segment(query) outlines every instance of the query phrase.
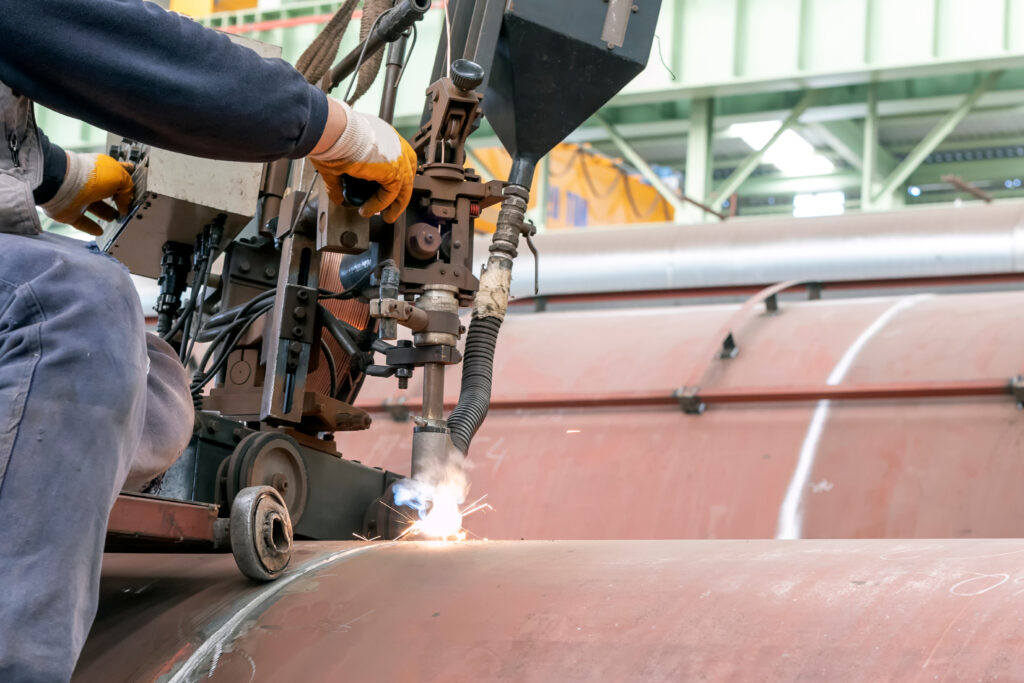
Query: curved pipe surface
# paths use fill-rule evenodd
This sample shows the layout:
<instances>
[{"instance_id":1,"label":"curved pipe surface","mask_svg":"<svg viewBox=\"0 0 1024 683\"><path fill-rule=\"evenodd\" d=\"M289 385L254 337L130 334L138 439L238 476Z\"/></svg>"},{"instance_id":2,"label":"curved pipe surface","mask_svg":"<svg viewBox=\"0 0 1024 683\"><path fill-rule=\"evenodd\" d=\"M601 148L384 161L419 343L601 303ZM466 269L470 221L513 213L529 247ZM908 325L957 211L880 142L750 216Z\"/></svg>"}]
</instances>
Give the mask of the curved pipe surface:
<instances>
[{"instance_id":1,"label":"curved pipe surface","mask_svg":"<svg viewBox=\"0 0 1024 683\"><path fill-rule=\"evenodd\" d=\"M109 555L105 558L99 615L73 678L77 683L135 681L381 681L758 680L1014 680L1024 665L1024 623L1019 616L1020 583L1024 580L1024 540L942 540L911 541L673 541L401 543L299 543L291 568L276 583L255 585L240 577L230 556Z\"/></svg>"},{"instance_id":2,"label":"curved pipe surface","mask_svg":"<svg viewBox=\"0 0 1024 683\"><path fill-rule=\"evenodd\" d=\"M541 260L539 287L541 296L718 287L767 284L793 279L819 281L856 280L1017 272L1024 269L1024 202L1001 202L996 204L947 208L921 207L886 213L862 213L831 217L795 219L791 217L736 219L723 223L687 225L672 224L577 231L554 231L535 237ZM512 283L512 295L523 298L534 295L529 277Z\"/></svg>"}]
</instances>

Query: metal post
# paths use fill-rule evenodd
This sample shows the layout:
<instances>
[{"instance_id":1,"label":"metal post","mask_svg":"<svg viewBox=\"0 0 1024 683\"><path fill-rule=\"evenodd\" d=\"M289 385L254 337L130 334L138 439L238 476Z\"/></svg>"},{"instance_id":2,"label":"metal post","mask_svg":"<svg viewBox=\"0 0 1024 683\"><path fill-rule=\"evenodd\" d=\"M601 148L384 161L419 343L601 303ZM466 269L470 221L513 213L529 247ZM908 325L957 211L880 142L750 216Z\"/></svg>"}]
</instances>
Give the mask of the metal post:
<instances>
[{"instance_id":1,"label":"metal post","mask_svg":"<svg viewBox=\"0 0 1024 683\"><path fill-rule=\"evenodd\" d=\"M760 164L765 154L784 133L797 123L800 117L813 103L817 96L817 91L809 91L792 110L775 133L761 149L753 151L734 171L711 196L709 203L717 208L723 198L728 197L737 192L740 187Z\"/></svg>"},{"instance_id":2,"label":"metal post","mask_svg":"<svg viewBox=\"0 0 1024 683\"><path fill-rule=\"evenodd\" d=\"M878 159L878 113L877 109L878 101L878 88L877 83L869 83L867 93L867 114L865 119L863 144L861 190L861 211L872 211L874 207L874 190Z\"/></svg>"},{"instance_id":3,"label":"metal post","mask_svg":"<svg viewBox=\"0 0 1024 683\"><path fill-rule=\"evenodd\" d=\"M960 104L932 129L924 139L915 147L892 173L884 180L879 189L873 196L876 201L888 194L896 191L920 165L945 139L966 116L980 97L991 88L1004 72L998 71L987 74L970 94L965 97Z\"/></svg>"},{"instance_id":4,"label":"metal post","mask_svg":"<svg viewBox=\"0 0 1024 683\"><path fill-rule=\"evenodd\" d=\"M423 396L422 417L429 420L443 420L445 366L439 363L426 363L423 367Z\"/></svg>"},{"instance_id":5,"label":"metal post","mask_svg":"<svg viewBox=\"0 0 1024 683\"><path fill-rule=\"evenodd\" d=\"M393 120L397 97L397 89L402 68L405 61L409 32L405 32L397 41L389 44L387 55L381 103L379 114L380 118L390 124Z\"/></svg>"},{"instance_id":6,"label":"metal post","mask_svg":"<svg viewBox=\"0 0 1024 683\"><path fill-rule=\"evenodd\" d=\"M687 140L687 149L684 194L700 202L706 202L711 190L712 173L713 169L712 144L714 131L713 122L713 100L709 98L694 99L691 104L690 128ZM706 213L694 206L684 208L683 214L675 217L676 222L700 222L706 218Z\"/></svg>"},{"instance_id":7,"label":"metal post","mask_svg":"<svg viewBox=\"0 0 1024 683\"><path fill-rule=\"evenodd\" d=\"M668 187L650 166L616 130L613 125L598 114L594 117L607 132L610 140L614 143L623 155L641 174L651 185L672 207L676 215L682 214L687 204Z\"/></svg>"}]
</instances>

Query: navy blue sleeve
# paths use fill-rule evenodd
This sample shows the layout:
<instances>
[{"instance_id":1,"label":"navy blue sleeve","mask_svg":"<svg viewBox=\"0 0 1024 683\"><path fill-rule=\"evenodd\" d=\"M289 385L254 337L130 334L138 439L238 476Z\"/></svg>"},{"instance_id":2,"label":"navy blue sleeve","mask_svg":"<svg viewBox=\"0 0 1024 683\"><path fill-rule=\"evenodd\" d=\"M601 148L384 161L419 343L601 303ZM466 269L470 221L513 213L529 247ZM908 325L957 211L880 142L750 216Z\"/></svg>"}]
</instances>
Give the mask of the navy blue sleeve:
<instances>
[{"instance_id":1,"label":"navy blue sleeve","mask_svg":"<svg viewBox=\"0 0 1024 683\"><path fill-rule=\"evenodd\" d=\"M34 191L34 200L36 205L41 205L53 198L65 178L67 167L67 157L63 149L50 141L46 135L40 130L38 133L44 164L43 178L40 184Z\"/></svg>"},{"instance_id":2,"label":"navy blue sleeve","mask_svg":"<svg viewBox=\"0 0 1024 683\"><path fill-rule=\"evenodd\" d=\"M0 0L0 81L46 107L140 142L196 156L243 161L267 161L284 157L296 158L306 155L319 140L327 119L327 97L283 60L267 59L194 21L140 0Z\"/></svg>"}]
</instances>

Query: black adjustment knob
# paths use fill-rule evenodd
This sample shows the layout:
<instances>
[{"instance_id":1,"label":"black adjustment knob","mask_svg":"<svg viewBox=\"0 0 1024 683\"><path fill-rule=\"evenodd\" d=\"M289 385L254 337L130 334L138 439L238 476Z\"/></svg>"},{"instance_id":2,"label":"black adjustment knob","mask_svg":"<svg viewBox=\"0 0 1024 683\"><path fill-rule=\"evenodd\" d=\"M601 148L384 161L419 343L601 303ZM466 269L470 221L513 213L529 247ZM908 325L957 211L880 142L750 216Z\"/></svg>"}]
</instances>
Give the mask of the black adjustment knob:
<instances>
[{"instance_id":1,"label":"black adjustment knob","mask_svg":"<svg viewBox=\"0 0 1024 683\"><path fill-rule=\"evenodd\" d=\"M451 65L451 76L453 84L457 87L465 91L469 91L478 87L483 83L484 77L484 71L482 67L474 62L464 59L457 59Z\"/></svg>"}]
</instances>

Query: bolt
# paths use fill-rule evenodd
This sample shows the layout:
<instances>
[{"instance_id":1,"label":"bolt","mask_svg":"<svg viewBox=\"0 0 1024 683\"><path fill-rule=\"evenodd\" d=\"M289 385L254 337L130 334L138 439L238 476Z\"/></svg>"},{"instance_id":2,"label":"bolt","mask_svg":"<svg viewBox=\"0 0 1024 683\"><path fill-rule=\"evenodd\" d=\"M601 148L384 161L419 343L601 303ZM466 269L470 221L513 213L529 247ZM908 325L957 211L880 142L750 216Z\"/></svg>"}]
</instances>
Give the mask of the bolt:
<instances>
[{"instance_id":1,"label":"bolt","mask_svg":"<svg viewBox=\"0 0 1024 683\"><path fill-rule=\"evenodd\" d=\"M235 442L240 441L244 435L244 431L240 428L235 428L232 433L232 437Z\"/></svg>"},{"instance_id":2,"label":"bolt","mask_svg":"<svg viewBox=\"0 0 1024 683\"><path fill-rule=\"evenodd\" d=\"M296 295L297 300L304 303L308 301L309 297L309 293L305 290L299 290Z\"/></svg>"},{"instance_id":3,"label":"bolt","mask_svg":"<svg viewBox=\"0 0 1024 683\"><path fill-rule=\"evenodd\" d=\"M398 387L400 390L404 390L408 389L409 378L405 377L398 377Z\"/></svg>"},{"instance_id":4,"label":"bolt","mask_svg":"<svg viewBox=\"0 0 1024 683\"><path fill-rule=\"evenodd\" d=\"M251 265L248 260L244 260L239 263L238 270L243 273L248 273L251 269Z\"/></svg>"},{"instance_id":5,"label":"bolt","mask_svg":"<svg viewBox=\"0 0 1024 683\"><path fill-rule=\"evenodd\" d=\"M212 420L206 423L206 428L209 433L214 434L217 432L218 426L216 422Z\"/></svg>"},{"instance_id":6,"label":"bolt","mask_svg":"<svg viewBox=\"0 0 1024 683\"><path fill-rule=\"evenodd\" d=\"M631 12L633 13L637 13L639 11L639 7L637 5L633 5L631 8Z\"/></svg>"},{"instance_id":7,"label":"bolt","mask_svg":"<svg viewBox=\"0 0 1024 683\"><path fill-rule=\"evenodd\" d=\"M445 275L446 274L446 270L442 268L441 270L440 268L440 273L441 275Z\"/></svg>"},{"instance_id":8,"label":"bolt","mask_svg":"<svg viewBox=\"0 0 1024 683\"><path fill-rule=\"evenodd\" d=\"M462 247L462 245L461 241L457 240L456 239L453 243L454 248L458 249Z\"/></svg>"},{"instance_id":9,"label":"bolt","mask_svg":"<svg viewBox=\"0 0 1024 683\"><path fill-rule=\"evenodd\" d=\"M342 245L349 248L353 247L357 244L358 240L358 236L355 232L351 231L346 231L341 234L340 241Z\"/></svg>"},{"instance_id":10,"label":"bolt","mask_svg":"<svg viewBox=\"0 0 1024 683\"><path fill-rule=\"evenodd\" d=\"M292 314L295 319L300 320L304 320L307 315L305 308L298 306L293 309Z\"/></svg>"},{"instance_id":11,"label":"bolt","mask_svg":"<svg viewBox=\"0 0 1024 683\"><path fill-rule=\"evenodd\" d=\"M294 328L293 326L292 332L294 336L302 336L304 331L303 327L299 326L295 326Z\"/></svg>"},{"instance_id":12,"label":"bolt","mask_svg":"<svg viewBox=\"0 0 1024 683\"><path fill-rule=\"evenodd\" d=\"M277 268L269 264L264 271L264 276L269 279L276 277L277 273Z\"/></svg>"},{"instance_id":13,"label":"bolt","mask_svg":"<svg viewBox=\"0 0 1024 683\"><path fill-rule=\"evenodd\" d=\"M302 344L297 341L293 341L289 343L288 349L289 353L296 355L300 354L302 350Z\"/></svg>"},{"instance_id":14,"label":"bolt","mask_svg":"<svg viewBox=\"0 0 1024 683\"><path fill-rule=\"evenodd\" d=\"M613 43L609 42L607 44L607 49L611 50L615 49L615 45Z\"/></svg>"}]
</instances>

